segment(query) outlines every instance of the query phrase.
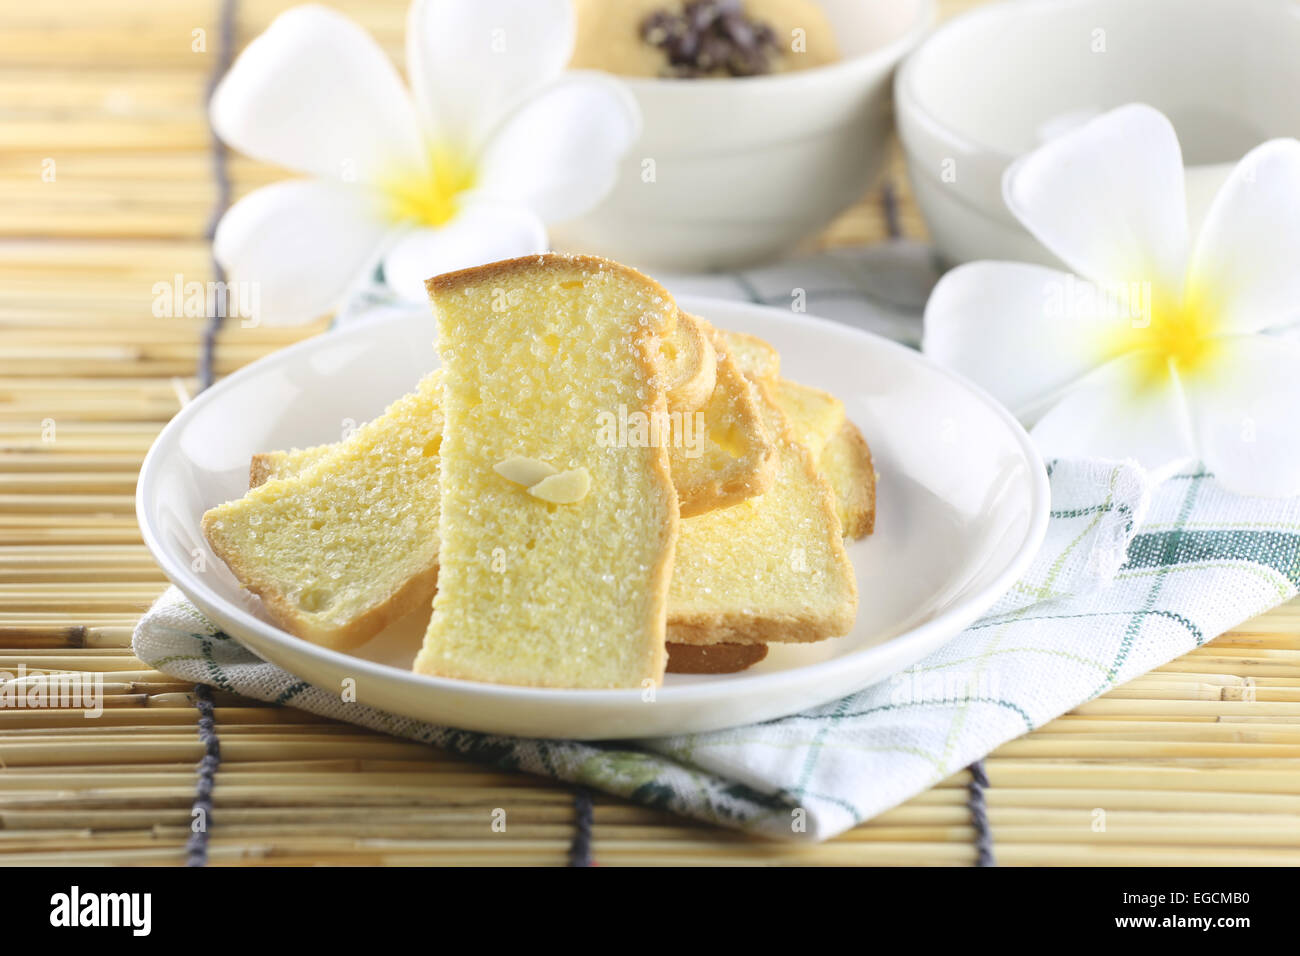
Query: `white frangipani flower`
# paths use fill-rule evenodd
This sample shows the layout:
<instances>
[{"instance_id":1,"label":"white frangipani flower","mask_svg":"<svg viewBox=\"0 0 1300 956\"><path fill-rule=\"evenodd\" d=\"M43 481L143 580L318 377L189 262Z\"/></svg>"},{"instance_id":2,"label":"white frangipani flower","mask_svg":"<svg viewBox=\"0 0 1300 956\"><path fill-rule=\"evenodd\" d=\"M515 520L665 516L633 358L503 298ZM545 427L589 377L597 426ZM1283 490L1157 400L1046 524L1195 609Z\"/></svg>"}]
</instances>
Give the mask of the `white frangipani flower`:
<instances>
[{"instance_id":1,"label":"white frangipani flower","mask_svg":"<svg viewBox=\"0 0 1300 956\"><path fill-rule=\"evenodd\" d=\"M1181 151L1172 124L1154 108L1136 104L1118 108L1050 142L1014 163L1003 180L1005 202L1025 227L1079 276L1025 263L975 262L956 268L939 281L926 307L924 351L984 386L1028 424L1045 457L1135 458L1159 477L1198 459L1229 489L1248 494L1300 494L1300 343L1260 332L1300 321L1300 141L1283 139L1266 142L1243 158L1216 196L1195 242L1189 234Z\"/></svg>"},{"instance_id":2,"label":"white frangipani flower","mask_svg":"<svg viewBox=\"0 0 1300 956\"><path fill-rule=\"evenodd\" d=\"M352 20L321 6L292 7L248 45L214 93L210 111L213 127L224 142L245 154L312 177L262 187L240 200L223 216L214 239L214 254L233 280L258 282L262 321L277 324L305 323L329 311L381 261L387 282L406 298L424 300L423 279L441 272L547 249L545 223L573 218L600 201L615 181L617 161L639 135L641 115L622 83L599 73L565 72L574 40L574 14L569 0L414 0L407 21L406 53L410 92L376 42Z\"/></svg>"}]
</instances>

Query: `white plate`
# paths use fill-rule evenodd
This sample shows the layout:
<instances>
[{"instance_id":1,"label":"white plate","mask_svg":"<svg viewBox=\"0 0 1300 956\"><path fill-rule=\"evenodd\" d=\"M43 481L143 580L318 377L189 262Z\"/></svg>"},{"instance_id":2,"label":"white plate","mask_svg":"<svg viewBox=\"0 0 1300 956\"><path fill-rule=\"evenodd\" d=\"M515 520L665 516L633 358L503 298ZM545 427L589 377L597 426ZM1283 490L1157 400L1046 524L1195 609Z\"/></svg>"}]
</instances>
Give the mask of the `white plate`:
<instances>
[{"instance_id":1,"label":"white plate","mask_svg":"<svg viewBox=\"0 0 1300 956\"><path fill-rule=\"evenodd\" d=\"M521 688L415 675L408 670L423 629L418 616L398 624L350 654L323 649L279 630L208 549L199 528L205 509L244 493L250 456L255 452L338 440L344 430L374 416L436 364L432 317L422 311L313 338L245 368L197 397L163 430L143 464L137 491L137 511L145 542L165 573L208 617L254 652L313 684L336 689L353 677L360 702L416 718L473 730L538 737L629 738L705 731L783 716L833 700L893 675L939 647L985 611L1024 571L1041 542L1048 516L1048 489L1044 466L1023 429L985 393L905 347L843 325L750 304L684 298L681 305L722 327L761 335L780 350L784 375L838 394L871 445L879 475L876 531L849 547L861 598L856 624L848 636L807 646L774 645L764 663L734 675L669 675L651 702L638 690L604 691Z\"/></svg>"}]
</instances>

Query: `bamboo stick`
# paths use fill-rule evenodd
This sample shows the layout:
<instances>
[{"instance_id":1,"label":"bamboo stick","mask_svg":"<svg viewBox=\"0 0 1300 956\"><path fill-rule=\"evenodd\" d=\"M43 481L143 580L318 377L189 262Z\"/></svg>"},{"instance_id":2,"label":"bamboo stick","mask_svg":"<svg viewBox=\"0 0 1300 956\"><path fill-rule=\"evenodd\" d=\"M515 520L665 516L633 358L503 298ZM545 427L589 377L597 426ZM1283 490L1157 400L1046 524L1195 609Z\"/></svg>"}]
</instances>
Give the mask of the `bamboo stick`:
<instances>
[{"instance_id":1,"label":"bamboo stick","mask_svg":"<svg viewBox=\"0 0 1300 956\"><path fill-rule=\"evenodd\" d=\"M41 649L38 654L49 659L103 658L111 660L132 655L129 646L117 645L90 649L83 647L61 647ZM0 662L9 663L19 660L29 660L32 656L32 649L26 648L11 649L0 646Z\"/></svg>"},{"instance_id":2,"label":"bamboo stick","mask_svg":"<svg viewBox=\"0 0 1300 956\"><path fill-rule=\"evenodd\" d=\"M68 729L75 731L93 726L94 732L108 734L114 732L130 733L152 729L178 728L188 733L197 731L197 714L192 707L152 708L141 711L107 710L90 721L80 713L67 710L54 714L31 710L11 709L0 710L0 734L7 735L12 732L53 733ZM326 723L325 719L303 711L289 710L264 705L255 707L217 707L218 726L232 725L247 727L254 725L306 727Z\"/></svg>"},{"instance_id":3,"label":"bamboo stick","mask_svg":"<svg viewBox=\"0 0 1300 956\"><path fill-rule=\"evenodd\" d=\"M364 790L354 787L327 786L315 787L295 796L291 804L285 795L264 787L247 787L223 781L213 792L214 818L226 807L268 807L301 806L324 807L410 807L460 805L486 806L494 809L516 798L507 779L484 787L458 786L454 791L434 793L422 788L397 786ZM192 769L187 780L178 780L170 786L156 785L105 788L93 791L18 789L0 791L0 814L14 810L47 808L54 804L65 811L170 808L188 809L193 804L195 785ZM558 791L554 798L556 803L572 809L573 799L571 792Z\"/></svg>"},{"instance_id":4,"label":"bamboo stick","mask_svg":"<svg viewBox=\"0 0 1300 956\"><path fill-rule=\"evenodd\" d=\"M329 827L342 832L361 823L378 826L447 825L478 825L491 820L492 807L480 807L449 807L302 807L266 808L225 807L220 812L220 824L224 836L232 835L228 827L235 825L268 828L290 825L313 825ZM188 808L161 807L144 809L82 810L70 815L49 809L9 810L0 813L0 832L45 832L62 829L102 831L189 825L192 819ZM531 806L513 804L507 810L507 821L532 824L558 823L573 828L573 806L558 804ZM597 825L654 826L661 815L651 811L642 811L639 815L622 819L603 817L597 819Z\"/></svg>"},{"instance_id":5,"label":"bamboo stick","mask_svg":"<svg viewBox=\"0 0 1300 956\"><path fill-rule=\"evenodd\" d=\"M1300 661L1285 659L1261 659L1257 658L1239 659L1218 657L1210 658L1202 656L1194 659L1179 659L1168 663L1161 669L1162 673L1200 672L1208 668L1225 675L1248 676L1295 676L1300 683Z\"/></svg>"},{"instance_id":6,"label":"bamboo stick","mask_svg":"<svg viewBox=\"0 0 1300 956\"><path fill-rule=\"evenodd\" d=\"M80 544L76 545L0 546L0 563L6 563L26 561L66 561L80 558L90 563L109 562L134 559L149 554L146 550L140 547L124 546L108 544Z\"/></svg>"},{"instance_id":7,"label":"bamboo stick","mask_svg":"<svg viewBox=\"0 0 1300 956\"><path fill-rule=\"evenodd\" d=\"M98 611L142 614L158 595L156 588L151 594L141 594L138 598L126 599L120 597L108 598L86 598L73 601L56 597L46 598L0 597L0 610L16 611L52 611L63 610L66 616L81 617Z\"/></svg>"},{"instance_id":8,"label":"bamboo stick","mask_svg":"<svg viewBox=\"0 0 1300 956\"><path fill-rule=\"evenodd\" d=\"M112 683L133 682L151 683L160 684L173 683L175 679L159 671L145 669L139 665L135 665L143 668L139 670L122 670L112 671ZM108 671L91 670L87 671L78 671L75 667L61 666L56 666L39 669L56 674L74 674L89 675L104 674ZM34 669L35 665L27 665L29 669Z\"/></svg>"},{"instance_id":9,"label":"bamboo stick","mask_svg":"<svg viewBox=\"0 0 1300 956\"><path fill-rule=\"evenodd\" d=\"M11 494L58 495L90 494L97 497L109 495L128 495L134 492L135 476L128 473L114 474L34 473L21 475L0 474L0 497Z\"/></svg>"},{"instance_id":10,"label":"bamboo stick","mask_svg":"<svg viewBox=\"0 0 1300 956\"><path fill-rule=\"evenodd\" d=\"M1201 715L1216 717L1223 715L1239 715L1300 716L1300 704L1289 702L1201 701L1173 700L1149 701L1114 699L1104 697L1079 705L1072 713L1083 715L1121 714L1133 717L1152 715L1176 716Z\"/></svg>"},{"instance_id":11,"label":"bamboo stick","mask_svg":"<svg viewBox=\"0 0 1300 956\"><path fill-rule=\"evenodd\" d=\"M56 612L46 615L37 614L0 612L0 627L14 627L26 629L45 627L60 620L65 620L68 615ZM105 627L132 630L140 617L139 613L128 614L124 613L96 615L86 618L88 627Z\"/></svg>"},{"instance_id":12,"label":"bamboo stick","mask_svg":"<svg viewBox=\"0 0 1300 956\"><path fill-rule=\"evenodd\" d=\"M1231 760L1210 760L1197 763L1195 758L1184 758L1177 764L1160 765L1134 762L1057 764L1044 760L1027 760L991 757L985 760L985 767L994 788L1005 786L1098 787L1107 784L1128 789L1142 787L1157 790L1244 790L1265 793L1295 793L1297 779L1295 764L1286 760L1258 759L1251 762L1251 766L1234 765Z\"/></svg>"},{"instance_id":13,"label":"bamboo stick","mask_svg":"<svg viewBox=\"0 0 1300 956\"><path fill-rule=\"evenodd\" d=\"M120 151L111 153L81 150L63 150L58 157L58 171L65 179L104 183L147 180L188 182L205 181L211 177L211 157L204 151L174 151L162 153ZM98 250L84 260L89 270L144 271L150 261L176 261L179 249L169 244L137 241L141 248L136 256L114 255L114 249ZM289 173L233 153L228 156L228 168L232 179L248 185L262 185L285 178ZM5 71L0 77L0 104L6 102L12 83L25 87L27 93L66 100L84 96L76 86L44 84L35 87L29 80ZM40 162L28 153L0 153L0 175L15 181L39 174ZM8 256L5 263L30 270L44 267L68 269L66 261L49 262L49 250L37 248L20 261ZM116 99L140 95L128 85L139 79L138 70L130 73L107 71L115 80L111 95ZM206 267L202 240L195 240L190 244L195 251L190 258L195 269ZM168 90L149 90L151 97L165 96L169 93L185 96L187 85L182 81L170 86ZM74 262L76 251L86 247L87 243L68 240ZM203 79L195 76L193 86L202 89ZM187 104L192 110L194 101L192 97ZM48 78L53 70L42 73Z\"/></svg>"},{"instance_id":14,"label":"bamboo stick","mask_svg":"<svg viewBox=\"0 0 1300 956\"><path fill-rule=\"evenodd\" d=\"M1165 865L1170 866L1295 866L1300 860L1300 852L1262 849L1143 847L1086 847L1051 845L1014 845L998 851L1000 865L1104 866ZM598 847L600 865L681 866L742 865L746 859L756 864L807 864L807 857L779 846L727 847L726 851L685 850L661 846L657 853L652 845L616 844ZM818 848L817 862L832 865L970 865L974 860L974 848L960 844L904 844L873 847L868 853L853 845L831 843ZM426 860L415 857L402 857L414 865L425 865ZM427 865L438 865L439 857L430 854Z\"/></svg>"},{"instance_id":15,"label":"bamboo stick","mask_svg":"<svg viewBox=\"0 0 1300 956\"><path fill-rule=\"evenodd\" d=\"M115 585L106 585L86 584L75 589L76 592L91 597L105 597L117 594L140 595L157 595L157 588L151 584L147 585L143 584L133 588L128 588ZM66 584L52 583L48 584L36 583L19 585L0 585L0 597L12 597L27 594L37 595L66 594L71 590Z\"/></svg>"},{"instance_id":16,"label":"bamboo stick","mask_svg":"<svg viewBox=\"0 0 1300 956\"><path fill-rule=\"evenodd\" d=\"M1286 723L1235 724L1219 722L1198 722L1182 723L1139 721L1079 721L1055 721L1034 732L1029 739L1041 740L1058 738L1100 740L1134 738L1155 742L1185 740L1262 742L1267 743L1300 742L1300 722Z\"/></svg>"},{"instance_id":17,"label":"bamboo stick","mask_svg":"<svg viewBox=\"0 0 1300 956\"><path fill-rule=\"evenodd\" d=\"M35 376L46 376L55 374L96 375L106 378L118 377L134 377L144 372L162 377L183 376L193 372L194 357L149 358L135 362L120 358L60 358L57 353L15 361L8 356L0 356L0 377L27 374ZM260 355L248 355L241 361L231 357L227 351L219 350L214 362L215 368L223 375L235 370ZM4 224L0 216L0 230Z\"/></svg>"},{"instance_id":18,"label":"bamboo stick","mask_svg":"<svg viewBox=\"0 0 1300 956\"><path fill-rule=\"evenodd\" d=\"M35 743L12 743L0 740L0 760L6 766L45 766L72 762L98 766L135 762L197 761L203 755L203 746L196 738L191 741L147 740L119 740L108 750L98 741L79 742L54 740ZM269 743L251 740L229 740L222 743L223 759L241 760L307 758L326 756L384 757L391 759L422 760L428 748L420 745L389 739L369 739L352 743L337 743L333 741L290 741Z\"/></svg>"},{"instance_id":19,"label":"bamboo stick","mask_svg":"<svg viewBox=\"0 0 1300 956\"><path fill-rule=\"evenodd\" d=\"M26 628L0 625L0 647L52 648L63 647L71 649L94 648L128 648L131 641L131 628L89 627L81 625Z\"/></svg>"},{"instance_id":20,"label":"bamboo stick","mask_svg":"<svg viewBox=\"0 0 1300 956\"><path fill-rule=\"evenodd\" d=\"M1221 687L1242 687L1252 685L1286 687L1291 685L1286 678L1252 675L1248 676L1190 672L1157 672L1153 671L1124 685L1126 687L1157 686L1172 684L1199 683L1214 684Z\"/></svg>"},{"instance_id":21,"label":"bamboo stick","mask_svg":"<svg viewBox=\"0 0 1300 956\"><path fill-rule=\"evenodd\" d=\"M1136 828L1166 828L1214 830L1223 825L1291 833L1287 840L1279 837L1274 845L1300 845L1300 837L1293 832L1298 825L1296 815L1287 813L1195 812L1144 810L1129 811L1106 806L1104 819L1095 815L1096 807L1086 803L1070 808L1050 808L989 806L988 811L990 823L999 838L1003 827L1030 826L1070 831L1089 830L1102 819L1111 838L1131 838ZM963 804L934 806L909 803L884 812L862 825L861 829L886 829L901 825L918 826L950 825L970 825L970 809ZM383 811L376 811L376 818L384 819ZM857 839L856 835L850 834L844 839ZM1203 842L1193 837L1189 843Z\"/></svg>"},{"instance_id":22,"label":"bamboo stick","mask_svg":"<svg viewBox=\"0 0 1300 956\"><path fill-rule=\"evenodd\" d=\"M1125 825L1106 815L1104 830L1094 831L1085 820L1072 828L1011 824L1000 825L996 832L996 844L999 849L1017 844L1063 844L1169 846L1185 849L1192 847L1271 847L1288 846L1300 856L1300 825L1293 821L1278 823L1271 827L1219 823L1212 829L1174 825L1161 826ZM951 826L937 825L915 826L865 827L854 830L850 843L974 843L975 829L968 824Z\"/></svg>"},{"instance_id":23,"label":"bamboo stick","mask_svg":"<svg viewBox=\"0 0 1300 956\"><path fill-rule=\"evenodd\" d=\"M1272 660L1276 661L1295 662L1300 661L1300 647L1288 648L1239 648L1211 643L1186 656L1185 660L1215 660L1228 661L1239 660L1243 662ZM1166 666L1158 670L1168 670Z\"/></svg>"},{"instance_id":24,"label":"bamboo stick","mask_svg":"<svg viewBox=\"0 0 1300 956\"><path fill-rule=\"evenodd\" d=\"M281 708L251 700L247 706L230 706L214 708L218 727L224 729L228 725L249 725L253 724L305 726L330 723L327 719L300 710ZM194 730L198 717L192 707L158 707L135 711L106 711L94 719L95 726L105 729L119 727L128 732L134 729L174 725ZM80 714L67 711L54 713L26 710L0 710L0 733L15 728L42 728L83 727L87 722ZM166 685L123 685L149 687Z\"/></svg>"},{"instance_id":25,"label":"bamboo stick","mask_svg":"<svg viewBox=\"0 0 1300 956\"><path fill-rule=\"evenodd\" d=\"M1272 743L1237 740L1224 742L1210 741L1132 739L1088 739L1081 735L1057 735L1053 737L1025 737L1004 744L994 751L995 756L1013 758L1040 757L1092 760L1098 759L1123 760L1138 758L1225 758L1236 759L1259 758L1300 758L1300 743Z\"/></svg>"},{"instance_id":26,"label":"bamboo stick","mask_svg":"<svg viewBox=\"0 0 1300 956\"><path fill-rule=\"evenodd\" d=\"M95 585L111 583L118 583L130 588L148 585L156 596L166 582L163 574L156 566L151 564L116 568L104 567L87 570L43 568L10 570L0 567L0 585L7 585L43 582L64 584L74 591L77 584L83 583Z\"/></svg>"},{"instance_id":27,"label":"bamboo stick","mask_svg":"<svg viewBox=\"0 0 1300 956\"><path fill-rule=\"evenodd\" d=\"M40 470L73 470L100 473L110 471L137 472L141 461L139 456L128 453L91 455L81 454L45 455L35 456L25 453L0 452L0 467L9 473L19 473Z\"/></svg>"}]
</instances>

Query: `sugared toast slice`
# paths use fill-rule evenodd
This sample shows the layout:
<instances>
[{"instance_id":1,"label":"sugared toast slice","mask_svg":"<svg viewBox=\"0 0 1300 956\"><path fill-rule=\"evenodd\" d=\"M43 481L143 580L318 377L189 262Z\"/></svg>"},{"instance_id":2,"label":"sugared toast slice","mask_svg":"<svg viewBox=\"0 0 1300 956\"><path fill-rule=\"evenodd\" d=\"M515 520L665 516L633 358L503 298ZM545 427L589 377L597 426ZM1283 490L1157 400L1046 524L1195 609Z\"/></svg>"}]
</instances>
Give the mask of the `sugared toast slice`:
<instances>
[{"instance_id":1,"label":"sugared toast slice","mask_svg":"<svg viewBox=\"0 0 1300 956\"><path fill-rule=\"evenodd\" d=\"M442 430L439 371L424 378L417 390L395 401L383 415L339 444L297 453L297 472L289 479L260 480L273 471L272 465L255 461L251 470L256 487L242 498L213 508L202 519L202 530L214 552L227 564L243 586L260 596L271 617L285 630L326 647L345 648L360 644L391 622L431 600L437 580L439 485L439 446Z\"/></svg>"},{"instance_id":2,"label":"sugared toast slice","mask_svg":"<svg viewBox=\"0 0 1300 956\"><path fill-rule=\"evenodd\" d=\"M770 429L777 437L778 461L775 483L769 492L732 507L682 520L670 593L669 639L686 644L794 642L815 641L847 633L856 615L857 598L854 575L844 548L831 490L822 477L811 452L798 441L766 385L759 385L760 404Z\"/></svg>"},{"instance_id":3,"label":"sugared toast slice","mask_svg":"<svg viewBox=\"0 0 1300 956\"><path fill-rule=\"evenodd\" d=\"M816 456L819 467L834 493L837 513L845 536L856 539L869 535L874 528L875 494L875 474L869 447L857 427L847 419L842 402L830 393L784 379L779 379L769 385L770 393L784 413L796 436Z\"/></svg>"},{"instance_id":4,"label":"sugared toast slice","mask_svg":"<svg viewBox=\"0 0 1300 956\"><path fill-rule=\"evenodd\" d=\"M752 380L769 382L778 379L780 370L780 356L776 349L764 340L751 334L725 330L718 330L723 338L725 352L731 356L743 373Z\"/></svg>"},{"instance_id":5,"label":"sugared toast slice","mask_svg":"<svg viewBox=\"0 0 1300 956\"><path fill-rule=\"evenodd\" d=\"M660 346L662 375L664 379L667 405L670 411L693 411L704 406L712 394L716 384L716 353L706 325L702 320L687 313L679 312L676 324L671 334L663 339Z\"/></svg>"},{"instance_id":6,"label":"sugared toast slice","mask_svg":"<svg viewBox=\"0 0 1300 956\"><path fill-rule=\"evenodd\" d=\"M428 282L437 322L446 426L440 453L439 585L429 626L413 669L420 673L496 683L573 688L635 687L659 682L664 674L666 602L678 524L678 508L665 447L652 441L609 442L605 416L640 414L666 421L667 409L658 363L660 342L676 324L676 305L659 284L626 267L591 257L544 255L503 262L436 277Z\"/></svg>"},{"instance_id":7,"label":"sugared toast slice","mask_svg":"<svg viewBox=\"0 0 1300 956\"><path fill-rule=\"evenodd\" d=\"M852 422L846 420L827 442L819 458L819 464L835 495L837 513L844 535L855 540L869 535L874 531L876 475L870 449L862 434Z\"/></svg>"},{"instance_id":8,"label":"sugared toast slice","mask_svg":"<svg viewBox=\"0 0 1300 956\"><path fill-rule=\"evenodd\" d=\"M769 393L780 408L797 439L818 457L832 436L839 430L846 418L844 406L839 399L825 391L784 379L778 379L768 384Z\"/></svg>"},{"instance_id":9,"label":"sugared toast slice","mask_svg":"<svg viewBox=\"0 0 1300 956\"><path fill-rule=\"evenodd\" d=\"M670 459L674 483L677 488L682 516L688 517L731 506L769 490L775 477L777 453L774 437L763 417L755 387L743 374L728 354L718 354L716 366L716 386L709 401L682 430L694 440L670 442ZM723 342L718 338L715 343L720 351ZM710 339L717 333L710 329Z\"/></svg>"}]
</instances>

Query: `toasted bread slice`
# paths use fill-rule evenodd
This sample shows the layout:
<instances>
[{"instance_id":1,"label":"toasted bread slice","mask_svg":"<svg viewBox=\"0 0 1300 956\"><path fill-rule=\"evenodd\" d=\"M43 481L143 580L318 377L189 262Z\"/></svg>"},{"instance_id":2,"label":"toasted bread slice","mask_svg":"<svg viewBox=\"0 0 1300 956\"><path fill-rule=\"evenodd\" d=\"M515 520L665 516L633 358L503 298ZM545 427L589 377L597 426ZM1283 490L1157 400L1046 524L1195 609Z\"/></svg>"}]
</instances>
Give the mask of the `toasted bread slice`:
<instances>
[{"instance_id":1,"label":"toasted bread slice","mask_svg":"<svg viewBox=\"0 0 1300 956\"><path fill-rule=\"evenodd\" d=\"M753 335L723 330L723 347L751 379L768 383L773 397L781 407L798 439L812 451L835 495L837 516L845 536L856 539L871 534L874 528L875 502L875 474L869 447L861 433L846 417L842 403L829 393L779 378L779 355L769 343Z\"/></svg>"},{"instance_id":2,"label":"toasted bread slice","mask_svg":"<svg viewBox=\"0 0 1300 956\"><path fill-rule=\"evenodd\" d=\"M719 330L723 339L722 349L734 359L743 374L753 380L773 382L780 376L780 356L776 349L764 340L754 335L727 330Z\"/></svg>"},{"instance_id":3,"label":"toasted bread slice","mask_svg":"<svg viewBox=\"0 0 1300 956\"><path fill-rule=\"evenodd\" d=\"M843 404L829 393L781 378L770 386L772 394L785 414L797 438L817 456L818 464L835 495L836 509L844 535L856 539L868 535L873 531L875 503L875 473L869 448L861 433L846 417Z\"/></svg>"},{"instance_id":4,"label":"toasted bread slice","mask_svg":"<svg viewBox=\"0 0 1300 956\"><path fill-rule=\"evenodd\" d=\"M693 315L679 312L676 325L672 333L663 339L660 347L667 406L670 411L693 411L705 405L714 391L716 383L716 353L705 323Z\"/></svg>"},{"instance_id":5,"label":"toasted bread slice","mask_svg":"<svg viewBox=\"0 0 1300 956\"><path fill-rule=\"evenodd\" d=\"M439 586L425 640L413 667L419 673L508 684L577 688L636 687L661 681L666 662L665 633L666 601L678 523L678 508L664 445L637 441L610 444L594 423L622 408L666 418L667 408L658 366L659 342L676 324L676 304L662 287L634 270L593 257L544 254L438 276L427 283L437 322L446 427L440 453ZM553 467L556 473L527 488L506 476L505 462L521 457ZM494 310L502 297L515 305Z\"/></svg>"},{"instance_id":6,"label":"toasted bread slice","mask_svg":"<svg viewBox=\"0 0 1300 956\"><path fill-rule=\"evenodd\" d=\"M837 431L827 442L820 456L819 465L835 493L836 508L843 532L849 538L858 539L871 534L874 529L876 475L869 446L858 429L849 421L845 420Z\"/></svg>"},{"instance_id":7,"label":"toasted bread slice","mask_svg":"<svg viewBox=\"0 0 1300 956\"><path fill-rule=\"evenodd\" d=\"M846 413L842 402L830 393L785 379L778 379L768 384L769 392L780 408L797 439L815 455L820 455L829 440L840 428L846 419Z\"/></svg>"},{"instance_id":8,"label":"toasted bread slice","mask_svg":"<svg viewBox=\"0 0 1300 956\"><path fill-rule=\"evenodd\" d=\"M679 432L674 432L674 439L683 433L688 440L670 442L670 458L674 482L678 492L682 517L688 517L731 506L766 491L771 487L776 471L777 451L774 438L762 414L756 389L727 354L719 354L717 361L717 384L708 404L690 418L683 417Z\"/></svg>"},{"instance_id":9,"label":"toasted bread slice","mask_svg":"<svg viewBox=\"0 0 1300 956\"><path fill-rule=\"evenodd\" d=\"M327 456L340 447L341 442L284 451L273 451L254 454L250 462L249 485L250 489L255 488L269 480L289 477L306 470L309 466Z\"/></svg>"},{"instance_id":10,"label":"toasted bread slice","mask_svg":"<svg viewBox=\"0 0 1300 956\"><path fill-rule=\"evenodd\" d=\"M776 481L769 492L738 505L682 520L669 599L669 640L689 644L807 642L844 634L852 627L857 605L856 583L843 543L832 493L819 471L812 453L798 441L766 385L759 385L760 406L771 431L777 436L778 461Z\"/></svg>"},{"instance_id":11,"label":"toasted bread slice","mask_svg":"<svg viewBox=\"0 0 1300 956\"><path fill-rule=\"evenodd\" d=\"M442 435L438 371L424 378L417 390L395 401L381 418L358 430L347 441L297 454L300 469L290 478L265 480L275 470L268 462L255 462L251 470L256 487L242 498L210 509L202 518L202 530L214 552L227 564L243 586L260 596L271 617L286 631L331 648L353 647L431 599L437 580L439 443Z\"/></svg>"},{"instance_id":12,"label":"toasted bread slice","mask_svg":"<svg viewBox=\"0 0 1300 956\"><path fill-rule=\"evenodd\" d=\"M705 674L735 673L744 670L765 659L768 651L767 644L720 644L698 645L669 643L667 672L672 673Z\"/></svg>"}]
</instances>

